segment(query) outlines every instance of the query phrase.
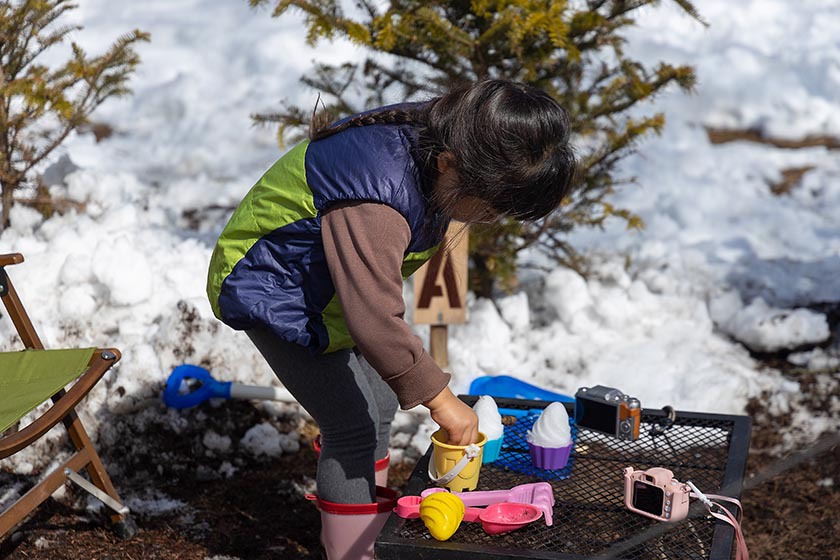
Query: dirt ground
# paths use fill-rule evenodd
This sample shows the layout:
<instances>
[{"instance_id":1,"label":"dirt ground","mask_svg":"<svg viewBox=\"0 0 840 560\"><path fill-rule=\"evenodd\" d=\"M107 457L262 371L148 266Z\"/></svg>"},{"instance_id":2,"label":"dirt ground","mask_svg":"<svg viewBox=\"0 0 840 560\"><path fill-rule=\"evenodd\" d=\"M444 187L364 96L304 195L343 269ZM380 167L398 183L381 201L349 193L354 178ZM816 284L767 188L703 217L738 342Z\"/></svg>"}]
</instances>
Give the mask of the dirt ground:
<instances>
[{"instance_id":1,"label":"dirt ground","mask_svg":"<svg viewBox=\"0 0 840 560\"><path fill-rule=\"evenodd\" d=\"M139 494L155 489L185 505L162 515L134 514L140 531L129 541L120 541L103 525L101 517L72 506L73 499L51 499L0 545L0 558L52 560L67 559L170 559L191 560L324 558L318 537L319 515L313 505L300 497L300 488L311 486L317 458L311 446L303 445L299 452L266 461L242 457L234 460L235 475L227 478L218 474L223 457L208 457L200 441L208 426L219 432L241 437L245 429L260 421L260 413L249 404L231 402L222 407L187 414L186 427L176 434L162 422L139 432L128 429L104 458L119 489ZM840 559L840 445L834 445L783 473L756 484L781 458L768 452L780 441L780 429L792 421L790 417L770 417L759 398L749 406L754 425L743 498L746 514L743 524L752 559ZM837 390L840 372L831 372L804 378L798 373L809 406L816 410L830 410L831 400L840 398ZM407 461L392 468L389 484L402 488L414 465ZM316 432L314 426L289 419L302 434L309 442ZM9 475L2 475L0 487L10 482ZM139 438L145 438L142 452L137 452Z\"/></svg>"}]
</instances>

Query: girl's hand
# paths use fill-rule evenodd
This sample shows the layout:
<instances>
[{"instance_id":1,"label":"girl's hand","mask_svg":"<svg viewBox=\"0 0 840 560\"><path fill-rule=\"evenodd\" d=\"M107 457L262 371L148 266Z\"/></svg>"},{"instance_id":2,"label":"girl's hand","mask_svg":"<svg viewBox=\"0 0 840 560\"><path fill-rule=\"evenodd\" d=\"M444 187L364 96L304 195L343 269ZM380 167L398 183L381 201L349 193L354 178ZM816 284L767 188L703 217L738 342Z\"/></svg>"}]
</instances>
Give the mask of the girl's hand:
<instances>
[{"instance_id":1,"label":"girl's hand","mask_svg":"<svg viewBox=\"0 0 840 560\"><path fill-rule=\"evenodd\" d=\"M429 408L431 417L447 433L447 443L451 445L465 446L478 441L478 417L471 408L453 394L449 388L445 387L440 393L423 405Z\"/></svg>"}]
</instances>

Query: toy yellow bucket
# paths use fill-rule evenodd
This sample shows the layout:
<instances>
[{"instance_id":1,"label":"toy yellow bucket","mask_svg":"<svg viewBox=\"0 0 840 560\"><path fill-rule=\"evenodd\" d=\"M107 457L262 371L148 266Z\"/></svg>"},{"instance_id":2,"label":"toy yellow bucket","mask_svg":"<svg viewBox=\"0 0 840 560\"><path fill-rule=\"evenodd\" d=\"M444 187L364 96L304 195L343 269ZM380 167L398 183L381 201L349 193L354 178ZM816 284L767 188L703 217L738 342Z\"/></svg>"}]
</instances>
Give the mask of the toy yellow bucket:
<instances>
[{"instance_id":1,"label":"toy yellow bucket","mask_svg":"<svg viewBox=\"0 0 840 560\"><path fill-rule=\"evenodd\" d=\"M483 447L488 440L483 433L479 433L479 438L476 443L465 446L450 445L444 442L446 435L445 430L437 430L431 437L433 447L432 452L432 457L429 464L429 476L431 481L454 492L474 490L477 485L482 458Z\"/></svg>"}]
</instances>

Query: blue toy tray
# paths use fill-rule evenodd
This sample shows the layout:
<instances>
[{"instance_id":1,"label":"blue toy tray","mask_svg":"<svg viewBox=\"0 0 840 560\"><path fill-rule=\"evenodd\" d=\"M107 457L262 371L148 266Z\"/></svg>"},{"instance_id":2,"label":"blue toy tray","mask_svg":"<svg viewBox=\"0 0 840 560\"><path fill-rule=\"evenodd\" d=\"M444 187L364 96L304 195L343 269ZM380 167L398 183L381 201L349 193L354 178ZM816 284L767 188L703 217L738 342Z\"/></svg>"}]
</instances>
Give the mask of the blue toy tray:
<instances>
[{"instance_id":1,"label":"blue toy tray","mask_svg":"<svg viewBox=\"0 0 840 560\"><path fill-rule=\"evenodd\" d=\"M546 481L566 479L571 475L575 457L574 448L565 467L558 470L539 469L534 466L531 460L529 448L526 437L527 432L531 429L541 413L541 409L530 409L525 416L508 416L510 423L505 426L501 452L497 460L482 467L483 469L488 465L498 468L523 474L534 481L541 480ZM576 438L577 432L575 425L570 421L573 442Z\"/></svg>"}]
</instances>

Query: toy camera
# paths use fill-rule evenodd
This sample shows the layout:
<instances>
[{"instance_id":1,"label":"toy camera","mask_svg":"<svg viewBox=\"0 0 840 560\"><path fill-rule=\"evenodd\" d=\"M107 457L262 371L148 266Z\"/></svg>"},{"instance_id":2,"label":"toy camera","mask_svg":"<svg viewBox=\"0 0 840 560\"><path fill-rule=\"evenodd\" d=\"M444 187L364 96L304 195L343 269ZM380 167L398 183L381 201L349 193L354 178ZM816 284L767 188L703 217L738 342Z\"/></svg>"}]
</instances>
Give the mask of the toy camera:
<instances>
[{"instance_id":1,"label":"toy camera","mask_svg":"<svg viewBox=\"0 0 840 560\"><path fill-rule=\"evenodd\" d=\"M624 494L625 506L630 510L647 517L662 521L675 522L684 519L688 514L691 489L688 485L677 480L673 475L672 471L664 468L656 467L643 471L636 471L632 467L628 467L623 470L625 483Z\"/></svg>"},{"instance_id":2,"label":"toy camera","mask_svg":"<svg viewBox=\"0 0 840 560\"><path fill-rule=\"evenodd\" d=\"M575 422L578 426L583 427L610 435L620 439L633 441L639 438L641 410L640 402L637 398L629 396L614 388L598 385L590 388L580 388L575 395Z\"/></svg>"}]
</instances>

